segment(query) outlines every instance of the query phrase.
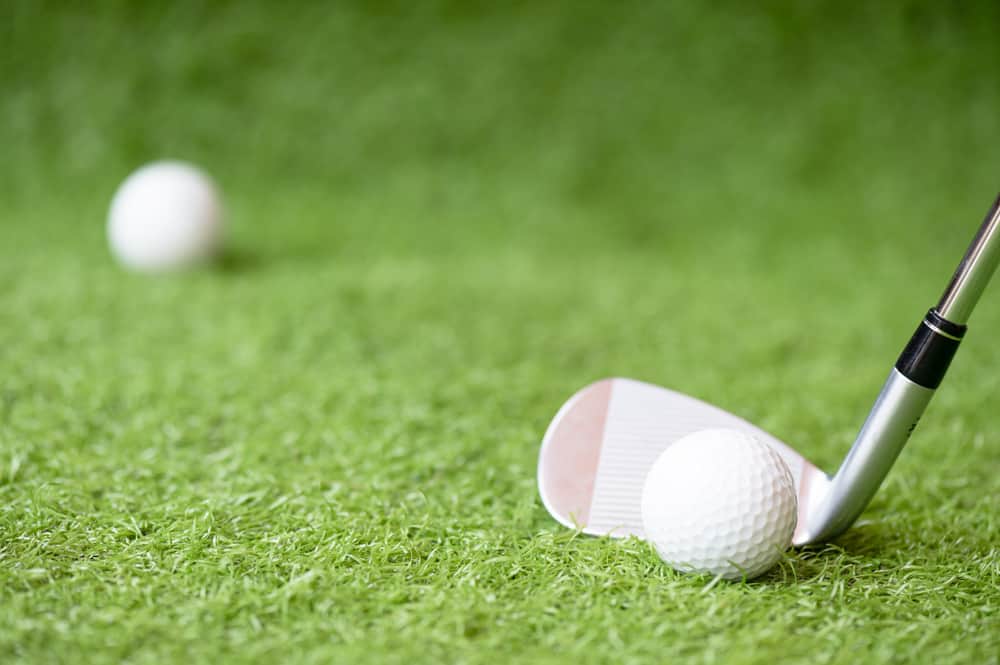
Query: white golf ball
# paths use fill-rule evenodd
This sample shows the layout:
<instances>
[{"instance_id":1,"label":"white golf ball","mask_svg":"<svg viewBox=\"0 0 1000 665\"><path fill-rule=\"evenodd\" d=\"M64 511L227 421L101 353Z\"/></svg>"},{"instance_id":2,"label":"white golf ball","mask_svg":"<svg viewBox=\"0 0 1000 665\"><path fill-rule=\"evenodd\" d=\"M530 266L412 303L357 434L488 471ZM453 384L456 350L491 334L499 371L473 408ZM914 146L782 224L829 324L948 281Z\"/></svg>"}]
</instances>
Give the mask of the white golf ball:
<instances>
[{"instance_id":1,"label":"white golf ball","mask_svg":"<svg viewBox=\"0 0 1000 665\"><path fill-rule=\"evenodd\" d=\"M119 261L130 268L146 271L167 271L201 263L213 257L219 248L223 223L222 207L216 186L206 174L191 164L165 161L148 164L132 173L119 187L111 203L108 219L108 236L111 249Z\"/></svg>"},{"instance_id":2,"label":"white golf ball","mask_svg":"<svg viewBox=\"0 0 1000 665\"><path fill-rule=\"evenodd\" d=\"M770 569L790 545L797 519L797 498L792 474L782 458L767 444L746 433L728 429L710 429L695 432L673 443L659 456L647 476L642 497L642 517L645 534L665 562L679 571L720 575L726 579L753 578Z\"/></svg>"}]
</instances>

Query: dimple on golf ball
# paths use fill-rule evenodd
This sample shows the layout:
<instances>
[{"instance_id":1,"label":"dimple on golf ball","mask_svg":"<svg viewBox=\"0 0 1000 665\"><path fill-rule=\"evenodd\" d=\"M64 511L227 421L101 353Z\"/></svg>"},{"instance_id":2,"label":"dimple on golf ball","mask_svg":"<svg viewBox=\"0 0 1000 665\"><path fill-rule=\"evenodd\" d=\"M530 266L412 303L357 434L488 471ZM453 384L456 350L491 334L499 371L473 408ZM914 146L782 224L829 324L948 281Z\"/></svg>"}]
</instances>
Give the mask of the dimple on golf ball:
<instances>
[{"instance_id":1,"label":"dimple on golf ball","mask_svg":"<svg viewBox=\"0 0 1000 665\"><path fill-rule=\"evenodd\" d=\"M222 228L222 206L216 186L206 174L195 166L181 162L164 161L149 164L132 173L118 188L111 203L108 219L108 239L113 253L121 263L133 269L152 272L173 270L204 262L215 255L220 245Z\"/></svg>"},{"instance_id":2,"label":"dimple on golf ball","mask_svg":"<svg viewBox=\"0 0 1000 665\"><path fill-rule=\"evenodd\" d=\"M708 429L689 434L669 446L657 459L648 474L642 494L642 518L645 535L665 562L679 571L718 575L726 579L753 578L770 569L790 545L797 518L797 498L792 474L782 458L767 444L746 433L729 429Z\"/></svg>"}]
</instances>

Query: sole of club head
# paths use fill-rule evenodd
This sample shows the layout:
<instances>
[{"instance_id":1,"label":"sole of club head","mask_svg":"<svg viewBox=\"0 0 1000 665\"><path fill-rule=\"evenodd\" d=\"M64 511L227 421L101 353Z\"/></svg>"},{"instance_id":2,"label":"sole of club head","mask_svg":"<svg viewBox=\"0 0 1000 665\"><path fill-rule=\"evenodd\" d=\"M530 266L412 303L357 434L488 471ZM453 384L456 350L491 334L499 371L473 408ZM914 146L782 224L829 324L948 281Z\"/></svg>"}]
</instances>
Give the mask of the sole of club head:
<instances>
[{"instance_id":1,"label":"sole of club head","mask_svg":"<svg viewBox=\"0 0 1000 665\"><path fill-rule=\"evenodd\" d=\"M798 521L792 544L800 544L806 533L805 517L826 492L830 483L829 477L788 445L767 432L724 410L687 395L654 385L624 378L612 378L596 382L579 391L565 403L549 426L542 443L538 468L538 481L540 496L548 512L563 525L592 535L616 537L642 537L641 498L646 475L661 452L687 434L707 428L731 428L747 432L770 444L788 465L794 480L798 497Z\"/></svg>"}]
</instances>

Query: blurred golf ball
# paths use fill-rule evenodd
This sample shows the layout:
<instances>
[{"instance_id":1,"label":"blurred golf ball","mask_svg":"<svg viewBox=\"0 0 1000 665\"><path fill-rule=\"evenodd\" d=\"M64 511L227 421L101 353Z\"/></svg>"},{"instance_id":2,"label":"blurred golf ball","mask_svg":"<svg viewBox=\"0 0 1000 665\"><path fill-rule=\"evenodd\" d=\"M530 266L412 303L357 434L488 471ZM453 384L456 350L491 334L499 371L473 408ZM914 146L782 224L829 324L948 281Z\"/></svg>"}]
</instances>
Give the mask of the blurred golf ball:
<instances>
[{"instance_id":1,"label":"blurred golf ball","mask_svg":"<svg viewBox=\"0 0 1000 665\"><path fill-rule=\"evenodd\" d=\"M770 569L790 545L797 519L797 497L791 472L780 456L767 444L746 433L727 429L711 429L694 432L672 444L659 456L647 476L642 497L642 517L645 534L665 562L679 571L719 575L726 579L753 578Z\"/></svg>"},{"instance_id":2,"label":"blurred golf ball","mask_svg":"<svg viewBox=\"0 0 1000 665\"><path fill-rule=\"evenodd\" d=\"M183 162L163 161L146 165L129 175L116 192L111 203L108 220L109 243L113 253L121 263L133 269L150 272L176 270L207 261L217 253L220 245L223 220L221 201L215 184L204 172L192 165Z\"/></svg>"}]
</instances>

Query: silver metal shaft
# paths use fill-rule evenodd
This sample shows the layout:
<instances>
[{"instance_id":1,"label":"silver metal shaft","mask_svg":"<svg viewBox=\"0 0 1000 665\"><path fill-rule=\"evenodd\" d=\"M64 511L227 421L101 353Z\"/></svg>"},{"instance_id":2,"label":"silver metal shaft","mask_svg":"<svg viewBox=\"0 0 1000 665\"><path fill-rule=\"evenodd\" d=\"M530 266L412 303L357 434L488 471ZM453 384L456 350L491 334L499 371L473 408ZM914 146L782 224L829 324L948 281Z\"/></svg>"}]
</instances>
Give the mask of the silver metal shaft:
<instances>
[{"instance_id":1,"label":"silver metal shaft","mask_svg":"<svg viewBox=\"0 0 1000 665\"><path fill-rule=\"evenodd\" d=\"M893 368L847 456L833 478L826 494L807 515L806 529L795 541L796 546L832 539L847 529L863 511L878 489L921 417L935 390L916 383ZM963 258L936 308L938 314L951 323L964 325L1000 262L1000 196L998 196Z\"/></svg>"},{"instance_id":2,"label":"silver metal shaft","mask_svg":"<svg viewBox=\"0 0 1000 665\"><path fill-rule=\"evenodd\" d=\"M956 324L965 324L994 272L1000 262L1000 243L996 239L1000 234L1000 196L998 196L958 267L936 308L941 316Z\"/></svg>"},{"instance_id":3,"label":"silver metal shaft","mask_svg":"<svg viewBox=\"0 0 1000 665\"><path fill-rule=\"evenodd\" d=\"M894 368L891 372L848 454L833 478L826 494L807 517L805 529L799 531L794 544L801 545L826 541L845 531L865 509L878 489L919 420L935 391L912 382Z\"/></svg>"}]
</instances>

